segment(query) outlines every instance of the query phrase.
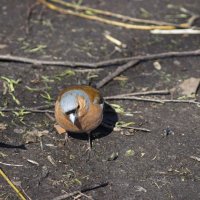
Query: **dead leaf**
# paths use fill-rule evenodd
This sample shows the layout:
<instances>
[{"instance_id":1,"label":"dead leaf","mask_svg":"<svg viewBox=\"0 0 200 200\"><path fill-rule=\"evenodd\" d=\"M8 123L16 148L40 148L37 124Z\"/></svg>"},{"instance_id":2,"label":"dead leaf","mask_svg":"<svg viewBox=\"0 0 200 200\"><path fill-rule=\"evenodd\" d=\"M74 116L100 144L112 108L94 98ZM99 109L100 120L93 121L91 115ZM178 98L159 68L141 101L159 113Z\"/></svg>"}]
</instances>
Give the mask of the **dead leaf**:
<instances>
[{"instance_id":1,"label":"dead leaf","mask_svg":"<svg viewBox=\"0 0 200 200\"><path fill-rule=\"evenodd\" d=\"M178 85L171 89L170 90L171 94L175 94L182 95L181 99L182 98L189 97L195 97L195 95L199 86L200 82L200 78L196 78L193 77L189 78L183 81Z\"/></svg>"},{"instance_id":2,"label":"dead leaf","mask_svg":"<svg viewBox=\"0 0 200 200\"><path fill-rule=\"evenodd\" d=\"M182 91L181 90L182 95L191 96L189 95L196 94L200 81L200 78L195 78L191 77L191 78L184 80L179 86Z\"/></svg>"},{"instance_id":3,"label":"dead leaf","mask_svg":"<svg viewBox=\"0 0 200 200\"><path fill-rule=\"evenodd\" d=\"M23 137L24 140L26 144L29 143L34 143L38 141L38 137L39 138L43 136L48 135L49 131L47 130L40 131L38 130L34 130L32 131L27 131L27 132Z\"/></svg>"},{"instance_id":4,"label":"dead leaf","mask_svg":"<svg viewBox=\"0 0 200 200\"><path fill-rule=\"evenodd\" d=\"M7 124L1 123L0 124L0 131L6 130L7 126Z\"/></svg>"}]
</instances>

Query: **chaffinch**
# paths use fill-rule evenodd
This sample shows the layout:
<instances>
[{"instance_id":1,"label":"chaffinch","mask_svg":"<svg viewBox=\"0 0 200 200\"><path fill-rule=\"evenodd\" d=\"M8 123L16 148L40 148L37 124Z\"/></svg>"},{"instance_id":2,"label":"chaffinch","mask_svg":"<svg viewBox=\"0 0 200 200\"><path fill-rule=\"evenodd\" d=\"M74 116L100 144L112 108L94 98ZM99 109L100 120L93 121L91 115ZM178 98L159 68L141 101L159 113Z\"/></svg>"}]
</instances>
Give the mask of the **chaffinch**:
<instances>
[{"instance_id":1,"label":"chaffinch","mask_svg":"<svg viewBox=\"0 0 200 200\"><path fill-rule=\"evenodd\" d=\"M89 145L88 149L91 150L91 137L90 133L100 125L102 121L103 117L103 107L104 103L99 91L90 86L82 85L75 86L71 86L66 88L61 91L57 99L55 106L55 117L58 124L55 127L59 133L65 133L68 138L68 132L77 133L87 133L89 140Z\"/></svg>"}]
</instances>

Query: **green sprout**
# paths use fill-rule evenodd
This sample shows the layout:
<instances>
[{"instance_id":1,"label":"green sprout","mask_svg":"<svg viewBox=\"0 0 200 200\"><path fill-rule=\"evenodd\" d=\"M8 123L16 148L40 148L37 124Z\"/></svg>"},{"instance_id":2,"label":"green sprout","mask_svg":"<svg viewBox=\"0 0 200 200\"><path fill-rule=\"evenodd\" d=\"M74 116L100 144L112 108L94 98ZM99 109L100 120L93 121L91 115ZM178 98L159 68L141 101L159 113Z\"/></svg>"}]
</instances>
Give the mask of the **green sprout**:
<instances>
[{"instance_id":1,"label":"green sprout","mask_svg":"<svg viewBox=\"0 0 200 200\"><path fill-rule=\"evenodd\" d=\"M38 45L34 48L30 49L27 49L26 52L30 53L41 52L46 48L48 47L45 45L40 44Z\"/></svg>"},{"instance_id":2,"label":"green sprout","mask_svg":"<svg viewBox=\"0 0 200 200\"><path fill-rule=\"evenodd\" d=\"M55 78L55 79L60 80L65 77L75 76L73 75L75 75L75 71L69 69L67 70L66 70L60 74L56 75Z\"/></svg>"},{"instance_id":3,"label":"green sprout","mask_svg":"<svg viewBox=\"0 0 200 200\"><path fill-rule=\"evenodd\" d=\"M25 114L26 115L30 113L31 112L24 110L26 109L22 108L18 111L14 111L12 112L16 115L14 116L17 116L20 122L24 124L25 124L24 121Z\"/></svg>"},{"instance_id":4,"label":"green sprout","mask_svg":"<svg viewBox=\"0 0 200 200\"><path fill-rule=\"evenodd\" d=\"M5 95L7 92L8 90L8 92L11 96L14 102L18 105L20 105L20 101L16 98L14 94L15 90L15 86L19 84L21 80L19 79L15 80L4 76L1 76L1 78L3 81L3 85L4 89L3 94Z\"/></svg>"},{"instance_id":5,"label":"green sprout","mask_svg":"<svg viewBox=\"0 0 200 200\"><path fill-rule=\"evenodd\" d=\"M46 91L43 92L45 93L40 95L48 102L48 103L52 101L53 100L50 94Z\"/></svg>"},{"instance_id":6,"label":"green sprout","mask_svg":"<svg viewBox=\"0 0 200 200\"><path fill-rule=\"evenodd\" d=\"M133 122L129 122L119 121L116 123L116 127L119 128L126 128L131 127L129 126L136 124Z\"/></svg>"}]
</instances>

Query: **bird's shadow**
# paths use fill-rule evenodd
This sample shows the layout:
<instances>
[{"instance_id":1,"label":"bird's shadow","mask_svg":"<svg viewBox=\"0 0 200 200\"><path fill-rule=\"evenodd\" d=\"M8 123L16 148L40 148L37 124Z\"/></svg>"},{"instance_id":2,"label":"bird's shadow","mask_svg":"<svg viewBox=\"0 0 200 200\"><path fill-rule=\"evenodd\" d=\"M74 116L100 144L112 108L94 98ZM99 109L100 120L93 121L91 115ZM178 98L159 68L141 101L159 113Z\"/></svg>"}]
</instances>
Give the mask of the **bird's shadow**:
<instances>
[{"instance_id":1,"label":"bird's shadow","mask_svg":"<svg viewBox=\"0 0 200 200\"><path fill-rule=\"evenodd\" d=\"M13 149L19 149L26 150L26 148L24 144L18 145L7 144L5 143L0 142L0 148L4 148Z\"/></svg>"},{"instance_id":2,"label":"bird's shadow","mask_svg":"<svg viewBox=\"0 0 200 200\"><path fill-rule=\"evenodd\" d=\"M91 136L92 140L93 140L104 137L108 135L113 131L113 127L115 127L115 125L118 120L118 116L116 112L109 104L105 103L104 104L104 111L102 123L101 125L91 132ZM87 134L79 133L74 134L69 132L69 135L70 137L82 140L88 140L88 136ZM108 126L104 126L105 123Z\"/></svg>"}]
</instances>

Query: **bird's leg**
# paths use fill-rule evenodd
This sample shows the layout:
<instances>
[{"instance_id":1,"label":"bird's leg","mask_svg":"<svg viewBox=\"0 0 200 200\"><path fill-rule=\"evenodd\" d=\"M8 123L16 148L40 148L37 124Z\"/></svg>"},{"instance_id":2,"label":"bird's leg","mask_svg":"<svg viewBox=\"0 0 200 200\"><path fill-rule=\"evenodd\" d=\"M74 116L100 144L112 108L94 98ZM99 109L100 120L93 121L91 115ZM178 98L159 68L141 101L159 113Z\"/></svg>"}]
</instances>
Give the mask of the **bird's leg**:
<instances>
[{"instance_id":1,"label":"bird's leg","mask_svg":"<svg viewBox=\"0 0 200 200\"><path fill-rule=\"evenodd\" d=\"M70 142L69 138L69 136L68 132L65 132L64 142L64 146L69 140Z\"/></svg>"},{"instance_id":2,"label":"bird's leg","mask_svg":"<svg viewBox=\"0 0 200 200\"><path fill-rule=\"evenodd\" d=\"M92 147L92 144L91 133L88 133L88 146L86 150L87 151L91 151Z\"/></svg>"},{"instance_id":3,"label":"bird's leg","mask_svg":"<svg viewBox=\"0 0 200 200\"><path fill-rule=\"evenodd\" d=\"M59 125L55 124L54 127L59 134L65 134L64 141L64 145L68 142L70 141L69 138L68 132Z\"/></svg>"}]
</instances>

